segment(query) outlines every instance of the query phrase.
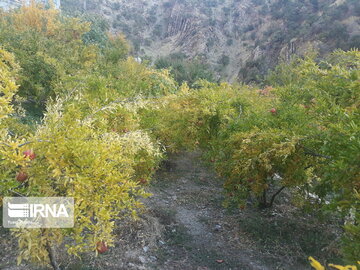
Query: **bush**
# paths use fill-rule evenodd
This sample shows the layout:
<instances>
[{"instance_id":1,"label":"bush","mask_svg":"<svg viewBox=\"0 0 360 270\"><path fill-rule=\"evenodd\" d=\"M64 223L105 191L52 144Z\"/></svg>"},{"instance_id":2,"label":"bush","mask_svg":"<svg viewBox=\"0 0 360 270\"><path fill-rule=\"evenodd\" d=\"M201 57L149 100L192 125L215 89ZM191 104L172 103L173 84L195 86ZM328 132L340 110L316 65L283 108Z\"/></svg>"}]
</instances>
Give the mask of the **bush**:
<instances>
[{"instance_id":1,"label":"bush","mask_svg":"<svg viewBox=\"0 0 360 270\"><path fill-rule=\"evenodd\" d=\"M190 90L184 85L180 93L160 101L161 106L151 112L147 111L145 117L154 129L154 135L166 144L171 152L186 149L203 148L205 156L225 179L224 187L228 196L225 205L237 205L242 208L246 206L248 198L256 198L260 207L271 207L277 197L284 188L295 188L299 194L315 193L318 198L316 207L323 206L325 211L331 211L335 214L347 215L350 210L354 214L350 225L346 225L342 249L345 260L352 264L359 258L358 247L358 232L359 172L358 168L359 160L360 131L359 102L359 75L360 55L358 50L348 52L336 51L324 61L316 62L313 57L299 58L295 59L289 64L281 64L268 79L276 88L267 87L262 90L249 92L244 89L237 89L226 84L218 85L202 83L199 90Z\"/></svg>"},{"instance_id":2,"label":"bush","mask_svg":"<svg viewBox=\"0 0 360 270\"><path fill-rule=\"evenodd\" d=\"M5 47L13 51L15 56L1 49L0 56L0 172L1 179L0 190L1 197L14 195L49 197L74 197L76 206L75 219L75 227L71 229L20 229L12 231L19 242L19 253L18 262L24 259L41 264L51 263L54 267L52 247L61 243L65 238L72 243L66 247L69 254L77 255L86 251L96 252L99 242L111 247L113 241L114 221L125 216L136 216L136 210L142 206L138 198L148 196L142 186L149 182L162 156L158 142L152 139L148 133L140 129L140 121L137 112L145 105L140 96L151 96L170 93L176 90L176 84L165 71L161 72L146 68L127 56L129 47L122 36L110 36L107 45L102 49L92 44L87 46L82 40L84 33L90 29L88 24L74 18L61 18L52 10L43 10L33 4L5 14L1 17L0 37L4 42ZM44 115L41 122L33 126L29 123L22 124L23 111L18 93L23 95L25 99L36 98L42 107ZM26 175L25 183L20 184L15 176L20 172ZM37 154L30 159L22 154L26 149ZM22 25L30 16L35 20ZM14 58L18 59L20 68L15 62ZM22 83L17 93L18 82ZM22 92L24 85L28 90Z\"/></svg>"},{"instance_id":3,"label":"bush","mask_svg":"<svg viewBox=\"0 0 360 270\"><path fill-rule=\"evenodd\" d=\"M155 67L159 69L169 69L172 75L176 81L180 84L186 82L190 85L193 85L196 81L200 79L204 79L209 81L213 81L214 75L207 64L202 61L201 59L197 58L193 60L188 60L185 55L181 54L173 54L169 56L157 59L155 63Z\"/></svg>"},{"instance_id":4,"label":"bush","mask_svg":"<svg viewBox=\"0 0 360 270\"><path fill-rule=\"evenodd\" d=\"M222 55L218 61L219 64L225 67L225 66L229 65L230 61L230 60L229 56L225 55Z\"/></svg>"}]
</instances>

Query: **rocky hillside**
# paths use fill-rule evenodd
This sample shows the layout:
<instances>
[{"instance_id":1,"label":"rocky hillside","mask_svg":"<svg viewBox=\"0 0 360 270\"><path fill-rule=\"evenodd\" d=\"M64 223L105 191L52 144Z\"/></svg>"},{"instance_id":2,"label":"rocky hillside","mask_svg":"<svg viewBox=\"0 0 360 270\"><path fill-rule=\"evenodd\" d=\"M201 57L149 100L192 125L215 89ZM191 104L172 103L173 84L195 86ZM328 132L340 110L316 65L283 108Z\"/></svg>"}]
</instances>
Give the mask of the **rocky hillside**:
<instances>
[{"instance_id":1,"label":"rocky hillside","mask_svg":"<svg viewBox=\"0 0 360 270\"><path fill-rule=\"evenodd\" d=\"M203 59L209 64L219 77L229 81L241 80L246 82L257 81L281 59L289 59L292 54L301 54L313 48L323 55L337 48L348 49L354 47L360 48L360 1L356 0L134 0L130 1L122 0L83 0L79 1L63 0L62 5L65 11L74 11L99 14L109 21L110 30L123 32L132 43L136 55L142 57L148 57L154 61L160 57L180 52L191 58L197 57Z\"/></svg>"}]
</instances>

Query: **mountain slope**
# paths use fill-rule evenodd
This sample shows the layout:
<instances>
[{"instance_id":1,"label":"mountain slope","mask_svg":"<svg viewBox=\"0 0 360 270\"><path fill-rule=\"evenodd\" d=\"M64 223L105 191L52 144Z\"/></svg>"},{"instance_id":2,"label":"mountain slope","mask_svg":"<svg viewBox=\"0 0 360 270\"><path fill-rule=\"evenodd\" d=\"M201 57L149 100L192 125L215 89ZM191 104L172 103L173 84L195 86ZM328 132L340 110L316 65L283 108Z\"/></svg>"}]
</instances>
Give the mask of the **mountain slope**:
<instances>
[{"instance_id":1,"label":"mountain slope","mask_svg":"<svg viewBox=\"0 0 360 270\"><path fill-rule=\"evenodd\" d=\"M301 0L297 1L285 0L136 0L129 1L121 0L89 0L77 1L63 0L62 4L65 11L75 11L100 14L109 21L111 30L123 32L133 44L137 56L147 56L154 60L162 56L180 52L191 58L198 57L205 60L219 76L229 81L241 80L246 82L257 81L271 68L277 63L279 58L287 60L293 54L302 54L312 48L318 50L321 54L325 54L337 48L348 49L352 47L360 48L360 0Z\"/></svg>"}]
</instances>

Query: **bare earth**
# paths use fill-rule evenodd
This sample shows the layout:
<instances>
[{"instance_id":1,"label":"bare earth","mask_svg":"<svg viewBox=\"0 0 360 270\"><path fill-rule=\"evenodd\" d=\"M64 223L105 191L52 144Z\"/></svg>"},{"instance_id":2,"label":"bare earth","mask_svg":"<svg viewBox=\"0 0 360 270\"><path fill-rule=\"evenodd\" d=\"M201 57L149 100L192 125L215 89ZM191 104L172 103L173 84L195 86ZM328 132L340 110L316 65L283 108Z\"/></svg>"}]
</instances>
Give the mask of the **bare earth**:
<instances>
[{"instance_id":1,"label":"bare earth","mask_svg":"<svg viewBox=\"0 0 360 270\"><path fill-rule=\"evenodd\" d=\"M221 183L209 169L202 166L197 154L192 153L178 156L171 160L170 170L159 175L159 187L155 187L153 191L157 195L150 198L147 204L158 217L168 216L167 220L162 220L165 227L167 241L161 249L163 256L161 262L154 265L154 269L238 269L261 270L272 269L264 264L262 256L252 246L251 241L236 228L234 216L228 215L221 204L223 200Z\"/></svg>"}]
</instances>

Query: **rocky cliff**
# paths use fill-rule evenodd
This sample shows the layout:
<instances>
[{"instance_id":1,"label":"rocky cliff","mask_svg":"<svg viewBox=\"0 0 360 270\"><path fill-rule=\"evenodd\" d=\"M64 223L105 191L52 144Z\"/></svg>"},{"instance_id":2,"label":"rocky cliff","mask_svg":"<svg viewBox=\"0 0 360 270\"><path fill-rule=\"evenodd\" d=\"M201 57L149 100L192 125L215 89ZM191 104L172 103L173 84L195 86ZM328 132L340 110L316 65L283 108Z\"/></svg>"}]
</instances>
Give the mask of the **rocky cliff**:
<instances>
[{"instance_id":1,"label":"rocky cliff","mask_svg":"<svg viewBox=\"0 0 360 270\"><path fill-rule=\"evenodd\" d=\"M87 0L77 1L63 0L63 7L65 11L77 11L100 14L110 22L111 30L123 32L133 44L136 55L142 57L147 56L154 60L159 57L168 55L173 53L182 52L190 58L201 57L205 59L219 76L229 81L242 80L247 82L256 81L277 63L279 59L287 60L294 54L302 54L312 48L323 54L327 53L337 48L347 49L360 46L360 1L356 0L223 0Z\"/></svg>"}]
</instances>

